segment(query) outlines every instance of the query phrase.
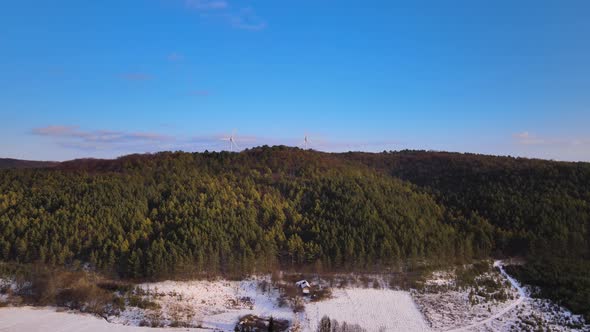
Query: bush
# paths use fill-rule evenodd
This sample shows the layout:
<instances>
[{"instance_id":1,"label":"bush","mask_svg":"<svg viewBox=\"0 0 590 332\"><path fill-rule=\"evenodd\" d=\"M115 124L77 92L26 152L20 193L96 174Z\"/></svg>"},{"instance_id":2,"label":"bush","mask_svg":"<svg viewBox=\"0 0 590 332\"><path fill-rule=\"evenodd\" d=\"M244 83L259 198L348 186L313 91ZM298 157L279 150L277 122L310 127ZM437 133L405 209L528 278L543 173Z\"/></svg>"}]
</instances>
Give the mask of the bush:
<instances>
[{"instance_id":1,"label":"bush","mask_svg":"<svg viewBox=\"0 0 590 332\"><path fill-rule=\"evenodd\" d=\"M331 289L326 287L326 288L317 289L312 292L311 299L312 301L316 302L328 299L332 297L332 291Z\"/></svg>"},{"instance_id":2,"label":"bush","mask_svg":"<svg viewBox=\"0 0 590 332\"><path fill-rule=\"evenodd\" d=\"M293 300L292 305L293 312L297 313L302 312L305 310L305 304L302 298L298 297L297 297Z\"/></svg>"},{"instance_id":3,"label":"bush","mask_svg":"<svg viewBox=\"0 0 590 332\"><path fill-rule=\"evenodd\" d=\"M24 271L15 277L18 285L15 295L21 296L25 304L46 306L49 305L68 308L96 314L103 317L117 312L124 309L124 302L111 291L99 287L100 282L96 282L95 277L83 271L72 271L39 265L41 266L36 266L20 267Z\"/></svg>"},{"instance_id":4,"label":"bush","mask_svg":"<svg viewBox=\"0 0 590 332\"><path fill-rule=\"evenodd\" d=\"M551 258L553 259L542 259L528 262L524 265L519 266L513 265L506 266L506 271L520 281L520 282L538 287L539 291L532 294L538 297L550 299L566 307L574 313L583 315L586 320L590 322L590 260L574 260Z\"/></svg>"},{"instance_id":5,"label":"bush","mask_svg":"<svg viewBox=\"0 0 590 332\"><path fill-rule=\"evenodd\" d=\"M331 322L328 316L323 316L322 319L321 319L317 329L317 332L331 332Z\"/></svg>"},{"instance_id":6,"label":"bush","mask_svg":"<svg viewBox=\"0 0 590 332\"><path fill-rule=\"evenodd\" d=\"M319 323L318 327L316 331L319 332L366 332L368 331L357 324L349 324L346 322L342 322L341 324L336 320L332 320L327 316L323 316Z\"/></svg>"},{"instance_id":7,"label":"bush","mask_svg":"<svg viewBox=\"0 0 590 332\"><path fill-rule=\"evenodd\" d=\"M122 282L120 281L106 280L97 283L97 286L102 289L112 292L118 292L122 294L132 291L134 287L133 284Z\"/></svg>"},{"instance_id":8,"label":"bush","mask_svg":"<svg viewBox=\"0 0 590 332\"><path fill-rule=\"evenodd\" d=\"M144 309L148 309L155 310L160 309L160 305L154 302L147 299L145 299L141 296L133 294L132 294L128 296L128 305L130 306L139 308Z\"/></svg>"},{"instance_id":9,"label":"bush","mask_svg":"<svg viewBox=\"0 0 590 332\"><path fill-rule=\"evenodd\" d=\"M236 325L235 324L234 331L237 332L280 332L286 331L289 327L289 321L285 320L278 319L271 317L267 319L253 315L247 315L241 317Z\"/></svg>"}]
</instances>

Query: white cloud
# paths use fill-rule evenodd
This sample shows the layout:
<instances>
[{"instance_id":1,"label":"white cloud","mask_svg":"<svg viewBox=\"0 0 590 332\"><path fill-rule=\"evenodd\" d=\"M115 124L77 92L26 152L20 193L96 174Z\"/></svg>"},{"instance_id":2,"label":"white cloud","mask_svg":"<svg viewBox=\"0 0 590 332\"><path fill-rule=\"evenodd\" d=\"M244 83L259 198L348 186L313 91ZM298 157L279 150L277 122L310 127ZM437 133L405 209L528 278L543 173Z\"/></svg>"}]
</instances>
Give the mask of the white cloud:
<instances>
[{"instance_id":1,"label":"white cloud","mask_svg":"<svg viewBox=\"0 0 590 332\"><path fill-rule=\"evenodd\" d=\"M155 132L104 130L84 130L77 126L61 125L52 125L33 129L31 133L37 136L49 138L56 144L63 148L95 154L99 152L126 153L139 153L169 150L200 151L208 150L212 151L229 150L230 148L228 139L232 132L217 134L185 136L179 136ZM320 135L314 134L308 136L308 148L325 151L369 151L398 148L399 142L390 140L370 141L346 141L326 139ZM304 136L297 138L284 138L255 136L233 132L239 150L264 145L284 145L304 147Z\"/></svg>"},{"instance_id":2,"label":"white cloud","mask_svg":"<svg viewBox=\"0 0 590 332\"><path fill-rule=\"evenodd\" d=\"M586 138L549 137L542 137L526 131L512 135L517 144L523 145L540 146L557 146L566 147L573 146L590 145L590 139Z\"/></svg>"},{"instance_id":3,"label":"white cloud","mask_svg":"<svg viewBox=\"0 0 590 332\"><path fill-rule=\"evenodd\" d=\"M57 126L49 126L32 129L32 134L39 136L50 137L58 141L58 144L65 147L74 147L88 149L115 149L123 147L159 144L168 143L174 141L174 137L157 133L149 132L131 132L107 130L82 130L76 126L66 126L61 125Z\"/></svg>"}]
</instances>

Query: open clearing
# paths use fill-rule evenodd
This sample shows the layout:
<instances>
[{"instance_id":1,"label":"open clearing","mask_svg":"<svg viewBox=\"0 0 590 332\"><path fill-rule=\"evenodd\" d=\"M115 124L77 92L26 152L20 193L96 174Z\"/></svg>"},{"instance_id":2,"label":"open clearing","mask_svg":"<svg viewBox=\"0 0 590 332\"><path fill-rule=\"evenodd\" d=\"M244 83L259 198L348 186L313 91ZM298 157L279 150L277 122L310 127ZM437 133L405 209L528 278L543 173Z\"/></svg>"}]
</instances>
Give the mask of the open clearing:
<instances>
[{"instance_id":1,"label":"open clearing","mask_svg":"<svg viewBox=\"0 0 590 332\"><path fill-rule=\"evenodd\" d=\"M549 301L531 298L524 287L505 273L500 263L496 262L497 269L486 273L476 278L476 283L492 280L503 286L494 289L494 293L505 292L506 296L500 300L490 299L477 295L482 288L457 287L457 280L452 271L436 271L427 281L423 290L402 291L383 288L383 282L373 287L358 287L358 285L332 289L331 297L315 302L304 296L302 311L294 312L292 305L282 297L278 285L273 285L269 276L233 281L226 280L172 281L140 284L137 288L143 298L158 305L154 307L142 309L129 305L118 315L110 316L105 319L92 315L61 311L53 308L10 307L0 308L0 331L58 331L63 332L86 331L233 331L237 320L246 315L287 320L291 323L290 332L315 332L320 320L325 316L340 323L357 324L368 332L395 331L532 331L541 327L555 331L590 331L590 327L583 324L583 320ZM319 288L324 287L325 281L315 280ZM173 328L169 326L187 326L182 328Z\"/></svg>"},{"instance_id":2,"label":"open clearing","mask_svg":"<svg viewBox=\"0 0 590 332\"><path fill-rule=\"evenodd\" d=\"M279 291L271 287L262 287L264 278L238 281L219 280L211 281L167 281L156 283L146 283L139 286L147 293L146 298L159 304L161 308L157 310L149 310L129 307L118 316L108 317L111 322L129 325L138 325L155 321L168 325L174 321L186 322L191 326L228 331L232 331L240 317L250 314L262 317L273 317L293 321L294 315L290 307L280 307L278 303Z\"/></svg>"},{"instance_id":3,"label":"open clearing","mask_svg":"<svg viewBox=\"0 0 590 332\"><path fill-rule=\"evenodd\" d=\"M339 289L333 292L334 298L325 301L308 303L306 309L307 327L309 331L316 331L318 323L324 315L342 322L357 324L369 331L430 331L422 316L408 292L385 289Z\"/></svg>"},{"instance_id":4,"label":"open clearing","mask_svg":"<svg viewBox=\"0 0 590 332\"><path fill-rule=\"evenodd\" d=\"M198 329L155 328L131 326L110 323L93 315L76 313L62 312L58 312L53 308L12 307L12 308L0 308L0 331L13 332L49 332L53 331L66 332L77 332L81 331L90 332L106 331L121 332L146 332L150 331L157 332L168 331L172 332L177 331L197 331L202 332L210 330Z\"/></svg>"},{"instance_id":5,"label":"open clearing","mask_svg":"<svg viewBox=\"0 0 590 332\"><path fill-rule=\"evenodd\" d=\"M493 278L501 278L506 281L505 286L509 298L503 301L492 300L471 302L473 298L477 300L482 298L474 295L470 300L470 293L475 289L471 288L456 288L452 273L441 273L435 274L435 278L427 281L427 285L444 286L434 291L413 292L413 296L432 329L436 331L454 332L465 331L536 331L540 330L561 331L590 331L590 325L585 325L582 316L574 315L566 309L555 304L548 300L531 298L526 288L521 286L516 280L506 274L500 261L496 261L493 266L498 269L487 275Z\"/></svg>"},{"instance_id":6,"label":"open clearing","mask_svg":"<svg viewBox=\"0 0 590 332\"><path fill-rule=\"evenodd\" d=\"M305 311L295 314L290 306L279 306L279 291L260 278L240 281L219 280L215 281L169 281L139 285L146 293L145 297L159 304L160 308L154 310L129 307L118 316L108 317L108 321L91 315L58 312L53 308L36 309L28 307L0 308L0 331L105 331L157 331L161 330L198 331L232 331L239 318L247 314L291 320L293 331L315 331L320 319L325 315L342 323L358 324L369 331L429 331L428 327L408 292L383 289L346 288L333 290L332 298L318 302L305 301ZM159 324L169 326L174 321L181 321L200 328L184 328L178 329L141 327L140 325L151 325L154 320Z\"/></svg>"}]
</instances>

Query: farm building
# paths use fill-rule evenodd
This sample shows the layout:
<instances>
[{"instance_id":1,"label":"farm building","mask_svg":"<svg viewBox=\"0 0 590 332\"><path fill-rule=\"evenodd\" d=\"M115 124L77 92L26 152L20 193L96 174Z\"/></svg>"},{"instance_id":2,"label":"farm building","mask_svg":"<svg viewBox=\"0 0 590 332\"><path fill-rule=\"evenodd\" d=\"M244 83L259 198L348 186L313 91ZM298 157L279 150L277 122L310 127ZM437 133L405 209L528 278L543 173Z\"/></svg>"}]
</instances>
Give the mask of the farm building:
<instances>
[{"instance_id":1,"label":"farm building","mask_svg":"<svg viewBox=\"0 0 590 332\"><path fill-rule=\"evenodd\" d=\"M295 283L301 289L302 293L306 295L310 294L310 292L311 286L307 280L301 280Z\"/></svg>"}]
</instances>

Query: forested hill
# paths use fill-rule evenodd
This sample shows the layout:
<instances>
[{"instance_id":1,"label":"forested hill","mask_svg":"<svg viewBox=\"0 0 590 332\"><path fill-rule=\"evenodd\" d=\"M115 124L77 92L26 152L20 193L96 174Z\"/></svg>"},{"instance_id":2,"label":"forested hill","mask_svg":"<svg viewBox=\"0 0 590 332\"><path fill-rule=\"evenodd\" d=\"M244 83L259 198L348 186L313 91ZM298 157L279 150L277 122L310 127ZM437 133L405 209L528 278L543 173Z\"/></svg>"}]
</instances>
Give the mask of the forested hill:
<instances>
[{"instance_id":1,"label":"forested hill","mask_svg":"<svg viewBox=\"0 0 590 332\"><path fill-rule=\"evenodd\" d=\"M555 162L543 160L441 152L402 151L382 154L354 153L346 154L347 159L357 161L388 173L392 176L414 183L433 195L439 203L452 210L454 215L469 219L479 215L495 227L494 238L496 253L509 255L536 254L541 255L552 253L570 257L590 257L590 163Z\"/></svg>"},{"instance_id":2,"label":"forested hill","mask_svg":"<svg viewBox=\"0 0 590 332\"><path fill-rule=\"evenodd\" d=\"M162 153L154 155L132 155L112 161L86 160L67 162L54 169L34 170L6 170L0 172L0 252L2 259L28 262L41 261L63 265L75 261L88 262L102 270L111 270L128 277L160 277L205 270L211 272L265 271L278 265L308 265L326 268L349 268L393 263L409 257L471 257L474 251L462 241L463 236L444 220L444 209L435 202L429 194L420 192L410 184L334 155L282 148L262 148L240 153Z\"/></svg>"},{"instance_id":3,"label":"forested hill","mask_svg":"<svg viewBox=\"0 0 590 332\"><path fill-rule=\"evenodd\" d=\"M520 255L527 258L527 265L510 267L510 271L522 282L540 287L539 295L549 298L584 316L590 322L590 163L571 163L466 154L411 151L398 152L377 154L355 153L346 155L347 159L357 161L396 177L412 182L433 195L438 203L446 207L449 214L477 233L474 222L482 218L492 225L493 252L496 256L509 255Z\"/></svg>"},{"instance_id":4,"label":"forested hill","mask_svg":"<svg viewBox=\"0 0 590 332\"><path fill-rule=\"evenodd\" d=\"M86 261L98 269L128 277L161 277L201 271L228 273L266 271L280 265L284 267L304 265L324 269L374 268L417 259L435 259L439 262L465 261L475 257L510 255L532 255L546 257L588 259L590 250L590 164L570 163L473 155L408 151L376 154L358 153L331 154L284 147L260 147L237 153L159 153L151 155L132 155L112 160L75 160L44 169L9 169L0 171L0 260L62 264Z\"/></svg>"},{"instance_id":5,"label":"forested hill","mask_svg":"<svg viewBox=\"0 0 590 332\"><path fill-rule=\"evenodd\" d=\"M0 169L14 168L38 168L51 167L55 166L59 164L58 162L44 161L35 161L23 160L7 158L0 158Z\"/></svg>"}]
</instances>

